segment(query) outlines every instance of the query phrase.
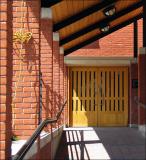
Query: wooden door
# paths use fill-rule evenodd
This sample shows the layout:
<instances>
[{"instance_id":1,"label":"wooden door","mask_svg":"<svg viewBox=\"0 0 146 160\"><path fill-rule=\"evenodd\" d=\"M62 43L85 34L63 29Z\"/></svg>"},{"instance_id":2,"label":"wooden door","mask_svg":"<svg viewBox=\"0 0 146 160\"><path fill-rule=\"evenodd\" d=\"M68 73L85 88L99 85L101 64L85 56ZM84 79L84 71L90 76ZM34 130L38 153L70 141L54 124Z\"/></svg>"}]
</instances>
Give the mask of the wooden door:
<instances>
[{"instance_id":1,"label":"wooden door","mask_svg":"<svg viewBox=\"0 0 146 160\"><path fill-rule=\"evenodd\" d=\"M70 69L70 125L73 126L126 126L128 118L128 68L124 67L97 67L74 67Z\"/></svg>"},{"instance_id":2,"label":"wooden door","mask_svg":"<svg viewBox=\"0 0 146 160\"><path fill-rule=\"evenodd\" d=\"M99 82L99 88L100 96L97 98L99 99L98 106L98 126L127 126L128 122L128 68L120 67L107 67L109 68L102 67L104 68L99 68L98 72Z\"/></svg>"}]
</instances>

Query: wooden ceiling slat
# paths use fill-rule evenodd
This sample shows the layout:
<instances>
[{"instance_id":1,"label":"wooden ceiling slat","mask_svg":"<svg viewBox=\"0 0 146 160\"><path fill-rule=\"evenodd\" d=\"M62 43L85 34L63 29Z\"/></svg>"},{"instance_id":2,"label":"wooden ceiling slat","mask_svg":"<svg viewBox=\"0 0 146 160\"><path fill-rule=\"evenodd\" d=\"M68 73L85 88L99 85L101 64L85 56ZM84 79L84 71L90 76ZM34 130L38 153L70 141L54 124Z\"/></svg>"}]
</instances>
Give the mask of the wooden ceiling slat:
<instances>
[{"instance_id":1,"label":"wooden ceiling slat","mask_svg":"<svg viewBox=\"0 0 146 160\"><path fill-rule=\"evenodd\" d=\"M119 17L119 18L114 20L110 23L111 25L111 27L113 27L124 21L126 21L126 20L131 18L132 15L133 17L138 15L138 14L142 13L142 7L141 7L137 9L132 12L130 12L124 16Z\"/></svg>"},{"instance_id":2,"label":"wooden ceiling slat","mask_svg":"<svg viewBox=\"0 0 146 160\"><path fill-rule=\"evenodd\" d=\"M70 17L69 18L62 21L56 24L54 24L53 29L53 31L55 31L59 30L64 27L73 23L91 14L98 11L103 8L111 4L112 3L116 2L118 0L103 0L102 2L98 4L88 8L84 10L79 13L77 13L77 14Z\"/></svg>"},{"instance_id":3,"label":"wooden ceiling slat","mask_svg":"<svg viewBox=\"0 0 146 160\"><path fill-rule=\"evenodd\" d=\"M61 40L62 39L63 39L83 29L95 23L104 19L105 18L105 14L104 16L102 9L101 11L97 12L94 13L74 23L61 29L62 30L59 30ZM117 13L122 10L130 6L130 5L134 5L133 4L138 2L141 0L135 0L129 1L129 0L123 3L123 0L120 0L115 3L116 11ZM85 4L88 4L90 2L86 0L84 1L87 3L85 3L84 2L84 7L88 7ZM70 31L69 33L68 31L68 27ZM74 28L73 30L71 29ZM64 33L66 34L61 34ZM65 29L65 33L64 31ZM84 23L85 22L87 23Z\"/></svg>"},{"instance_id":4,"label":"wooden ceiling slat","mask_svg":"<svg viewBox=\"0 0 146 160\"><path fill-rule=\"evenodd\" d=\"M62 12L62 9L66 11L67 11L67 6L66 1L62 1L61 3L57 4L57 5L52 7L53 13L53 23L57 23L55 22L61 21L59 20L63 18L61 17L66 17L66 12Z\"/></svg>"},{"instance_id":5,"label":"wooden ceiling slat","mask_svg":"<svg viewBox=\"0 0 146 160\"><path fill-rule=\"evenodd\" d=\"M65 50L71 48L73 46L77 45L77 44L82 42L85 41L85 40L90 38L96 35L100 34L100 30L97 29L97 30L92 31L89 33L79 38L78 41L74 40L69 43L67 43L63 46Z\"/></svg>"},{"instance_id":6,"label":"wooden ceiling slat","mask_svg":"<svg viewBox=\"0 0 146 160\"><path fill-rule=\"evenodd\" d=\"M133 11L134 10L142 6L143 4L142 0L140 2L136 3L133 5L117 13L111 17L109 17L105 19L100 21L101 22L96 22L96 23L85 28L65 38L61 40L60 41L60 45L64 45L65 43L69 43L68 42L73 40L85 34L86 34L91 31L95 29L100 27L101 25L107 23L105 24L109 23L114 20L119 19L117 18L121 17L126 14Z\"/></svg>"},{"instance_id":7,"label":"wooden ceiling slat","mask_svg":"<svg viewBox=\"0 0 146 160\"><path fill-rule=\"evenodd\" d=\"M65 49L64 55L67 55L74 51L83 47L86 46L86 45L91 43L97 40L110 34L118 30L119 29L120 29L126 26L139 19L142 18L143 14L141 13L135 17L133 17L125 21L120 24L116 25L115 27L111 28L109 32L105 33L102 33L87 40L73 47L66 50Z\"/></svg>"},{"instance_id":8,"label":"wooden ceiling slat","mask_svg":"<svg viewBox=\"0 0 146 160\"><path fill-rule=\"evenodd\" d=\"M47 0L41 0L41 7L46 8L50 7L62 1L63 0L55 0L51 1Z\"/></svg>"}]
</instances>

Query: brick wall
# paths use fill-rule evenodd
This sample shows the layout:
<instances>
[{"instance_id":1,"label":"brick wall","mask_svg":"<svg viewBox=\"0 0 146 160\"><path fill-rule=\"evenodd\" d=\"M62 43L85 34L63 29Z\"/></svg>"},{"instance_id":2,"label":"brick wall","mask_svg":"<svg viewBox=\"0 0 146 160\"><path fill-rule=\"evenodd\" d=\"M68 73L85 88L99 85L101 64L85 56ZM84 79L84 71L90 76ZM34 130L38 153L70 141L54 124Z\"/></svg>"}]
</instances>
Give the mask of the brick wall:
<instances>
[{"instance_id":1,"label":"brick wall","mask_svg":"<svg viewBox=\"0 0 146 160\"><path fill-rule=\"evenodd\" d=\"M60 105L60 100L59 102L60 98L60 68L59 70L60 66L60 57L59 42L59 37L58 33L53 33L53 111L54 115L56 114L58 110L58 106Z\"/></svg>"},{"instance_id":2,"label":"brick wall","mask_svg":"<svg viewBox=\"0 0 146 160\"><path fill-rule=\"evenodd\" d=\"M29 137L35 129L37 125L37 122L38 116L37 116L39 104L39 69L40 39L40 5L39 1L34 1L28 0L23 3L21 1L17 0L13 0L13 6L12 10L13 14L13 33L20 30L21 26L25 32L32 32L32 36L31 40L27 43L24 43L21 51L21 45L18 43L13 43L13 134L18 136L19 138L24 139ZM22 17L23 19L20 18Z\"/></svg>"},{"instance_id":3,"label":"brick wall","mask_svg":"<svg viewBox=\"0 0 146 160\"><path fill-rule=\"evenodd\" d=\"M52 95L53 89L53 54L53 46L52 48L53 43L52 36L53 36L52 31L52 20L50 19L42 19L41 22L41 63L40 61L42 75L43 85L42 93L43 105L42 104L43 110L43 119L48 117L52 117L52 107L53 103L52 98L53 100L53 93Z\"/></svg>"},{"instance_id":4,"label":"brick wall","mask_svg":"<svg viewBox=\"0 0 146 160\"><path fill-rule=\"evenodd\" d=\"M138 77L139 81L138 86L139 84L138 92L138 96L139 100L142 104L146 104L146 72L145 74L146 68L146 53L144 54L140 54L138 58ZM140 104L139 104L138 108L139 107L138 111L139 117L138 122L141 126L141 124L146 124L146 111Z\"/></svg>"},{"instance_id":5,"label":"brick wall","mask_svg":"<svg viewBox=\"0 0 146 160\"><path fill-rule=\"evenodd\" d=\"M60 53L59 57L60 56L59 58L60 62L59 61L60 65L59 71L60 73L60 86L59 91L60 89L60 94L59 101L61 104L64 103L65 99L64 94L64 55ZM63 115L61 117L61 123L65 122L64 121L64 117L65 115L63 111ZM66 88L65 89L66 91Z\"/></svg>"},{"instance_id":6,"label":"brick wall","mask_svg":"<svg viewBox=\"0 0 146 160\"><path fill-rule=\"evenodd\" d=\"M143 37L142 39L143 35L143 26L142 28L143 24L143 19L139 19L141 20L138 20L138 48L141 48L143 45Z\"/></svg>"},{"instance_id":7,"label":"brick wall","mask_svg":"<svg viewBox=\"0 0 146 160\"><path fill-rule=\"evenodd\" d=\"M10 151L11 139L12 135L17 135L21 139L27 139L33 133L36 128L38 124L39 104L40 104L39 93L39 83L40 85L39 77L40 73L42 73L43 87L42 91L42 95L43 119L49 117L53 117L53 97L58 108L58 103L63 102L65 98L64 90L66 90L64 87L64 66L63 55L60 55L59 50L59 42L53 42L52 23L52 19L40 19L40 1L25 0L23 4L20 0L15 0L7 2L7 0L2 0L0 3L0 14L2 15L0 21L0 39L1 37L0 48L1 53L0 58L0 70L1 68L0 77L0 93L1 97L0 102L0 115L1 113L0 122L1 127L0 136L0 159L5 159L5 157L10 157ZM14 43L12 40L13 34L21 28L23 25L24 31L28 32L32 32L32 37L29 42L24 44L22 47L18 42ZM53 94L56 93L57 97L57 102ZM22 14L23 19L19 18ZM21 46L22 48L21 53L20 52ZM21 4L23 6L21 9ZM7 18L7 13L9 15Z\"/></svg>"},{"instance_id":8,"label":"brick wall","mask_svg":"<svg viewBox=\"0 0 146 160\"><path fill-rule=\"evenodd\" d=\"M12 51L12 28L11 30L12 23L12 19L11 15L12 11L11 12L12 6L12 4L6 0L2 0L0 3L0 159L7 159L10 157L11 153L10 144L11 146L11 138L12 132L11 134L12 128L11 130L12 114L11 104L12 98Z\"/></svg>"},{"instance_id":9,"label":"brick wall","mask_svg":"<svg viewBox=\"0 0 146 160\"><path fill-rule=\"evenodd\" d=\"M131 24L127 26L103 38L88 45L70 54L69 56L90 56L107 57L111 56L114 57L132 57L133 55L133 24ZM138 27L139 27L138 31L139 37L139 47L143 46L142 45L142 37L141 39L142 33L142 20L139 20L138 23Z\"/></svg>"},{"instance_id":10,"label":"brick wall","mask_svg":"<svg viewBox=\"0 0 146 160\"><path fill-rule=\"evenodd\" d=\"M68 94L69 89L68 86L69 88L68 83L69 78L68 75L68 68L65 64L64 67L64 98L66 101L68 98L68 96L69 92ZM68 125L68 119L69 117L68 112L68 108L69 104L67 100L67 103L67 104L65 108L64 116L64 120Z\"/></svg>"},{"instance_id":11,"label":"brick wall","mask_svg":"<svg viewBox=\"0 0 146 160\"><path fill-rule=\"evenodd\" d=\"M129 121L130 124L138 124L138 106L136 102L135 101L135 97L139 96L138 95L138 88L133 88L132 81L133 80L139 79L138 78L138 64L136 63L131 63L130 70L130 85L129 83L130 87L130 95L129 99L130 103L128 104L130 104L130 108Z\"/></svg>"}]
</instances>

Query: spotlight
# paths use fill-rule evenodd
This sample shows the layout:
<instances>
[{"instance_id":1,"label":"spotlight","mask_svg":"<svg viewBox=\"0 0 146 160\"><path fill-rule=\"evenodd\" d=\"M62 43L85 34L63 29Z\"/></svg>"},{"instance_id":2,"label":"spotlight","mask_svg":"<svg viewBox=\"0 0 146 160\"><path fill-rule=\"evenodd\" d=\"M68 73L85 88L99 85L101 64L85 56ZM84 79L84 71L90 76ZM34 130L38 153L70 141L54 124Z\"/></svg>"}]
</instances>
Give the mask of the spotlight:
<instances>
[{"instance_id":1,"label":"spotlight","mask_svg":"<svg viewBox=\"0 0 146 160\"><path fill-rule=\"evenodd\" d=\"M103 13L107 16L111 16L115 14L116 10L115 6L109 6L109 7L103 10Z\"/></svg>"},{"instance_id":2,"label":"spotlight","mask_svg":"<svg viewBox=\"0 0 146 160\"><path fill-rule=\"evenodd\" d=\"M110 26L108 25L104 26L101 28L102 33L103 32L108 32L110 28Z\"/></svg>"}]
</instances>

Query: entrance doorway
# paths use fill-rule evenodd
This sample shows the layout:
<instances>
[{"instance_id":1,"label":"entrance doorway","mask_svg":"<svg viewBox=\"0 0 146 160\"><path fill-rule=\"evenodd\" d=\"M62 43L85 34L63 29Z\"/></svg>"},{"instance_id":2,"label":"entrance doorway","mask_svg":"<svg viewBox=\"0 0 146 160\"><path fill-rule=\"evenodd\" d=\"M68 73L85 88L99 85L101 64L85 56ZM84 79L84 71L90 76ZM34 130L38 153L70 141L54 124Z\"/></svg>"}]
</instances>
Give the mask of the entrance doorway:
<instances>
[{"instance_id":1,"label":"entrance doorway","mask_svg":"<svg viewBox=\"0 0 146 160\"><path fill-rule=\"evenodd\" d=\"M71 67L69 72L70 76L70 126L123 126L127 126L128 122L128 67Z\"/></svg>"}]
</instances>

